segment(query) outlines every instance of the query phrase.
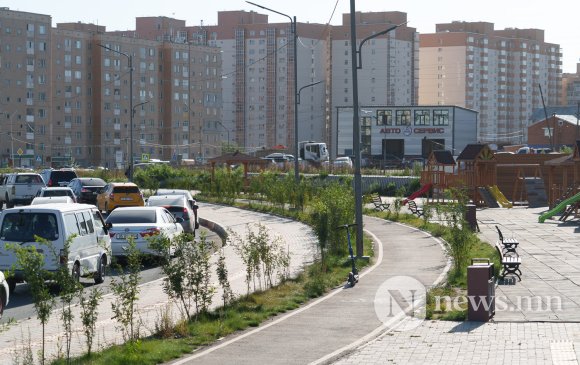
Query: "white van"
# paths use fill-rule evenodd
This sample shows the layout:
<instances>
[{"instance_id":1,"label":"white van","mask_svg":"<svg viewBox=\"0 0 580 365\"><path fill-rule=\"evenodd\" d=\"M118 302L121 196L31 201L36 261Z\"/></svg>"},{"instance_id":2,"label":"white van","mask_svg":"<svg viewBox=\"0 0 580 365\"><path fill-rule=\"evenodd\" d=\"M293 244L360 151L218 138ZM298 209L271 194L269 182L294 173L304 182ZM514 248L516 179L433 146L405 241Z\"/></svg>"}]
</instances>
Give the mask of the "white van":
<instances>
[{"instance_id":1,"label":"white van","mask_svg":"<svg viewBox=\"0 0 580 365\"><path fill-rule=\"evenodd\" d=\"M25 280L23 273L17 266L16 253L6 248L6 244L11 243L23 246L35 246L45 257L44 270L56 272L60 265L66 264L71 273L78 281L80 277L92 276L96 284L103 283L105 276L105 269L108 264L111 250L111 240L102 216L95 206L86 204L75 204L58 203L53 204L18 207L4 210L0 214L0 270L7 271L14 270L14 276L9 279L10 292L14 290L16 282L21 282ZM65 242L72 236L68 254L65 251ZM35 242L40 240L36 237L41 237L48 242Z\"/></svg>"}]
</instances>

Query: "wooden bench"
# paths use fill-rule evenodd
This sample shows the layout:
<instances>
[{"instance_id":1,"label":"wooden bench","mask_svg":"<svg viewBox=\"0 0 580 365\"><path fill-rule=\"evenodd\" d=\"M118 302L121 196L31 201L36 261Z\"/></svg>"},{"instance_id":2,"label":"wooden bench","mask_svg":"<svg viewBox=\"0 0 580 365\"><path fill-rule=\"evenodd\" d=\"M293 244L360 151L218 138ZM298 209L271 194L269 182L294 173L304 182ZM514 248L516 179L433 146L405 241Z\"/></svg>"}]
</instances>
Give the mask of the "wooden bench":
<instances>
[{"instance_id":1,"label":"wooden bench","mask_svg":"<svg viewBox=\"0 0 580 365\"><path fill-rule=\"evenodd\" d=\"M521 263L521 258L515 252L505 253L502 247L497 242L495 247L500 257L502 267L502 271L500 275L503 280L506 275L512 274L516 276L521 281L520 275L522 275L521 271L520 271L519 267Z\"/></svg>"},{"instance_id":2,"label":"wooden bench","mask_svg":"<svg viewBox=\"0 0 580 365\"><path fill-rule=\"evenodd\" d=\"M409 200L407 204L411 212L418 217L424 216L424 210L418 207L415 201L413 200Z\"/></svg>"},{"instance_id":3,"label":"wooden bench","mask_svg":"<svg viewBox=\"0 0 580 365\"><path fill-rule=\"evenodd\" d=\"M497 225L495 227L498 233L499 237L499 241L503 247L504 254L505 253L516 253L517 246L519 245L519 241L515 238L505 238L500 229Z\"/></svg>"},{"instance_id":4,"label":"wooden bench","mask_svg":"<svg viewBox=\"0 0 580 365\"><path fill-rule=\"evenodd\" d=\"M384 203L379 195L380 194L374 193L372 194L371 195L372 201L375 207L375 210L380 211L384 211L389 209L390 205L389 203Z\"/></svg>"}]
</instances>

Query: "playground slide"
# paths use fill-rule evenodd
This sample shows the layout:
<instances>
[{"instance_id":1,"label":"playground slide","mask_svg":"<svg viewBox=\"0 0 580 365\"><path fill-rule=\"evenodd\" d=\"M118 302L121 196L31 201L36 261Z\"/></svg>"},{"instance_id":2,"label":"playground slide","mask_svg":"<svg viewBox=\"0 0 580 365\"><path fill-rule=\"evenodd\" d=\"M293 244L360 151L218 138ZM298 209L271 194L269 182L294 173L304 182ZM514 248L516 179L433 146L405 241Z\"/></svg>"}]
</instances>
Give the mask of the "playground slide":
<instances>
[{"instance_id":1,"label":"playground slide","mask_svg":"<svg viewBox=\"0 0 580 365\"><path fill-rule=\"evenodd\" d=\"M557 214L565 209L567 205L570 205L578 201L580 201L580 193L577 193L577 194L563 201L555 207L547 212L540 215L538 219L539 223L543 223L546 219L551 217Z\"/></svg>"},{"instance_id":2,"label":"playground slide","mask_svg":"<svg viewBox=\"0 0 580 365\"><path fill-rule=\"evenodd\" d=\"M407 203L409 200L413 200L418 197L428 192L433 184L429 183L423 186L417 191L411 194L411 195L402 201L403 205L407 204Z\"/></svg>"},{"instance_id":3,"label":"playground slide","mask_svg":"<svg viewBox=\"0 0 580 365\"><path fill-rule=\"evenodd\" d=\"M488 186L488 188L492 195L498 203L502 205L502 207L507 208L512 208L513 204L509 201L499 189L496 184L492 186Z\"/></svg>"}]
</instances>

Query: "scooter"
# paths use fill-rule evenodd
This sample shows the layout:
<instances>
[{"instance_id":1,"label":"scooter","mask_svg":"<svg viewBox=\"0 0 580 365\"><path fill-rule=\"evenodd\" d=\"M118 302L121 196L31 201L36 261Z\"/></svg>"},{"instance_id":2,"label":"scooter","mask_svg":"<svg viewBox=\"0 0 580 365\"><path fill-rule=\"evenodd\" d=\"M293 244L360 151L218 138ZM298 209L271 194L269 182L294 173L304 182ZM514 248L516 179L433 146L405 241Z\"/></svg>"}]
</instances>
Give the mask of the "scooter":
<instances>
[{"instance_id":1,"label":"scooter","mask_svg":"<svg viewBox=\"0 0 580 365\"><path fill-rule=\"evenodd\" d=\"M348 247L351 260L351 266L352 264L351 272L349 273L347 281L351 287L355 286L359 279L358 271L356 267L355 262L354 254L352 246L351 241L350 227L356 226L358 224L347 224L336 227L338 229L342 229L342 228L346 229L347 235Z\"/></svg>"}]
</instances>

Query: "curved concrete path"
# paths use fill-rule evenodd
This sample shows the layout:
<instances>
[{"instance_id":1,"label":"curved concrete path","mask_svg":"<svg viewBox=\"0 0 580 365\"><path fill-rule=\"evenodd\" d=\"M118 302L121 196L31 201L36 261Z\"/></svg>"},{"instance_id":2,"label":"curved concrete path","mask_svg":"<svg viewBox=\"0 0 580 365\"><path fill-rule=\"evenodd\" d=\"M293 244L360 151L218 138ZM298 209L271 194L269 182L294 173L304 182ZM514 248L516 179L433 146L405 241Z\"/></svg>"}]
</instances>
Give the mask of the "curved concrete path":
<instances>
[{"instance_id":1,"label":"curved concrete path","mask_svg":"<svg viewBox=\"0 0 580 365\"><path fill-rule=\"evenodd\" d=\"M362 274L359 283L353 288L342 288L336 289L328 295L284 316L277 317L259 327L186 357L171 363L175 365L188 364L305 364L331 361L342 353L379 334L383 329L374 308L375 296L381 284L392 277L403 275L413 277L428 287L440 279L447 263L440 243L432 237L421 231L399 224L369 217L364 218L365 229L374 236L377 246L375 254L377 261L372 267Z\"/></svg>"}]
</instances>

